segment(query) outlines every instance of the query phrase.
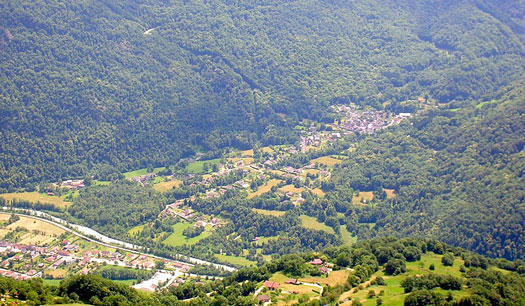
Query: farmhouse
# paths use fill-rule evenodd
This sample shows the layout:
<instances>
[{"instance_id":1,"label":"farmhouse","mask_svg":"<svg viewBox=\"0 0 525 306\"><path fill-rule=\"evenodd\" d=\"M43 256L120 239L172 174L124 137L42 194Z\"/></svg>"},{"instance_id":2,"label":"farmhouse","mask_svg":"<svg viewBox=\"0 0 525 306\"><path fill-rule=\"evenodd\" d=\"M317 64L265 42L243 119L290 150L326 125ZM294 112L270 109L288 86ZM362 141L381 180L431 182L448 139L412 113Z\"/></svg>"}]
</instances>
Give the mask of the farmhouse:
<instances>
[{"instance_id":1,"label":"farmhouse","mask_svg":"<svg viewBox=\"0 0 525 306\"><path fill-rule=\"evenodd\" d=\"M315 265L322 265L323 263L323 261L321 259L317 258L315 259L310 262L310 264Z\"/></svg>"},{"instance_id":2,"label":"farmhouse","mask_svg":"<svg viewBox=\"0 0 525 306\"><path fill-rule=\"evenodd\" d=\"M277 290L279 288L280 284L276 282L270 281L265 281L264 286L265 287L270 290Z\"/></svg>"},{"instance_id":3,"label":"farmhouse","mask_svg":"<svg viewBox=\"0 0 525 306\"><path fill-rule=\"evenodd\" d=\"M262 295L257 297L258 302L267 303L265 302L270 302L271 300L269 296L267 295Z\"/></svg>"}]
</instances>

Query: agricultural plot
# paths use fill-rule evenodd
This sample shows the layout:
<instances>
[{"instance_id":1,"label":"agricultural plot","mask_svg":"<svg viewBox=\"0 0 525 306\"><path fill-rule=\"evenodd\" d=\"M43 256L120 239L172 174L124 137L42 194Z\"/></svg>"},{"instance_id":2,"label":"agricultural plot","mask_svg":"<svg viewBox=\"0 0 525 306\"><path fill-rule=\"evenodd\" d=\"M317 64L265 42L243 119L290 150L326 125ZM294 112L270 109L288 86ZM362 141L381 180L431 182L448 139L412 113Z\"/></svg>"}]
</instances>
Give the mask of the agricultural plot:
<instances>
[{"instance_id":1,"label":"agricultural plot","mask_svg":"<svg viewBox=\"0 0 525 306\"><path fill-rule=\"evenodd\" d=\"M334 234L335 232L332 228L324 224L317 221L316 218L304 215L301 215L299 218L303 227L311 229L316 230L324 231L330 234Z\"/></svg>"},{"instance_id":2,"label":"agricultural plot","mask_svg":"<svg viewBox=\"0 0 525 306\"><path fill-rule=\"evenodd\" d=\"M326 166L331 167L336 165L342 163L342 160L338 159L328 156L324 156L311 160L312 164L313 163L321 164Z\"/></svg>"},{"instance_id":3,"label":"agricultural plot","mask_svg":"<svg viewBox=\"0 0 525 306\"><path fill-rule=\"evenodd\" d=\"M19 220L11 224L0 229L0 238L4 238L7 234L19 228L24 228L27 232L23 232L20 236L17 237L18 242L24 244L30 244L43 245L49 243L53 241L59 236L66 231L58 227L47 222L26 217L20 216Z\"/></svg>"},{"instance_id":4,"label":"agricultural plot","mask_svg":"<svg viewBox=\"0 0 525 306\"><path fill-rule=\"evenodd\" d=\"M182 185L182 181L181 180L173 179L175 180L171 180L163 182L162 182L155 184L152 186L154 190L161 192L165 192L169 191L174 188Z\"/></svg>"},{"instance_id":5,"label":"agricultural plot","mask_svg":"<svg viewBox=\"0 0 525 306\"><path fill-rule=\"evenodd\" d=\"M249 199L253 198L254 197L259 196L270 191L273 186L276 186L280 184L281 182L281 180L276 179L272 179L263 185L258 187L257 191L249 193L247 197Z\"/></svg>"},{"instance_id":6,"label":"agricultural plot","mask_svg":"<svg viewBox=\"0 0 525 306\"><path fill-rule=\"evenodd\" d=\"M254 155L254 150L252 149L249 150L241 151L242 156L245 157L253 157Z\"/></svg>"},{"instance_id":7,"label":"agricultural plot","mask_svg":"<svg viewBox=\"0 0 525 306\"><path fill-rule=\"evenodd\" d=\"M65 200L65 195L60 197L56 196L49 195L36 192L24 192L22 193L11 193L1 194L0 196L8 201L11 201L15 199L26 201L33 203L37 203L38 202L46 204L50 204L60 208L65 208L72 203Z\"/></svg>"}]
</instances>

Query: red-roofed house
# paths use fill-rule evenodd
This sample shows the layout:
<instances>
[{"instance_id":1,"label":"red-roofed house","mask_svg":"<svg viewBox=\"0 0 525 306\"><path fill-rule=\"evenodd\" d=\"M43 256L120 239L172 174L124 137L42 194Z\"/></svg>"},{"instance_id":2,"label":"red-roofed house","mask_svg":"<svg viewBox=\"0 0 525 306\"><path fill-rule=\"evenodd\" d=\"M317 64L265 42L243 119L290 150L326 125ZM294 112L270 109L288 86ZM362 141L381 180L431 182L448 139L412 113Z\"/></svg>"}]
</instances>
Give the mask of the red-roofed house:
<instances>
[{"instance_id":1,"label":"red-roofed house","mask_svg":"<svg viewBox=\"0 0 525 306\"><path fill-rule=\"evenodd\" d=\"M315 265L322 265L323 263L323 261L321 259L317 258L315 259L314 260L310 262L310 264Z\"/></svg>"},{"instance_id":2,"label":"red-roofed house","mask_svg":"<svg viewBox=\"0 0 525 306\"><path fill-rule=\"evenodd\" d=\"M270 290L277 290L279 288L280 284L276 282L270 281L265 281L264 286Z\"/></svg>"}]
</instances>

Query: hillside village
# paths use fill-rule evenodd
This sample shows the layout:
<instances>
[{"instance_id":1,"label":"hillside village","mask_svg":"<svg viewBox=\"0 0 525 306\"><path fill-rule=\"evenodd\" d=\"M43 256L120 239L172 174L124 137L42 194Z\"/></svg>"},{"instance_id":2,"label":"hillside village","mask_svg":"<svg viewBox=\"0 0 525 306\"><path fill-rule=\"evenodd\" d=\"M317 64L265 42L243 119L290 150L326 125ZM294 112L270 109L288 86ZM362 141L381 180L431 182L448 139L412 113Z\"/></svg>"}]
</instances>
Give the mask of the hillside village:
<instances>
[{"instance_id":1,"label":"hillside village","mask_svg":"<svg viewBox=\"0 0 525 306\"><path fill-rule=\"evenodd\" d=\"M337 106L332 109L340 118L333 124L323 127L313 123L302 128L299 145L284 145L259 148L252 150L230 152L227 156L214 160L203 160L203 154L182 160L181 164L186 165L186 170L167 175L162 175L156 172L142 172L135 176L127 176L129 180L135 181L144 186L150 185L154 188L163 191L173 188L188 188L201 191L167 205L157 217L161 219L171 219L175 221L200 230L198 237L192 238L195 243L211 232L224 226L229 221L217 216L202 214L192 208L192 203L199 199L207 199L218 198L230 191L243 192L248 200L270 192L280 198L283 204L299 207L305 200L303 192L308 191L317 196L323 197L322 184L330 178L333 167L345 159L344 155L331 154L323 155L322 151L353 133L373 133L409 118L411 114L393 114L377 111L360 111L348 106ZM19 279L42 277L49 279L60 278L73 273L92 273L106 265L145 270L154 270L159 265L158 260L142 255L101 248L66 234L62 233L56 241L41 245L16 243L16 239L5 239L0 242L0 253L2 258L0 274ZM159 281L175 286L185 281L180 276L188 273L192 265L164 259L161 265L165 271L173 271L173 278L169 274L157 274L148 283L136 284L137 288L144 290L156 290ZM84 180L67 180L53 184L52 187L73 190L84 187ZM308 153L319 156L300 166L287 161L297 155ZM182 233L176 232L165 238L164 243L178 245L190 242L188 238L184 239L175 236ZM313 260L312 265L319 266L319 273L329 275L331 267ZM362 205L373 200L373 196L366 198L357 198L356 204ZM129 231L135 235L143 229L142 225ZM258 241L260 237L255 237L253 241Z\"/></svg>"}]
</instances>

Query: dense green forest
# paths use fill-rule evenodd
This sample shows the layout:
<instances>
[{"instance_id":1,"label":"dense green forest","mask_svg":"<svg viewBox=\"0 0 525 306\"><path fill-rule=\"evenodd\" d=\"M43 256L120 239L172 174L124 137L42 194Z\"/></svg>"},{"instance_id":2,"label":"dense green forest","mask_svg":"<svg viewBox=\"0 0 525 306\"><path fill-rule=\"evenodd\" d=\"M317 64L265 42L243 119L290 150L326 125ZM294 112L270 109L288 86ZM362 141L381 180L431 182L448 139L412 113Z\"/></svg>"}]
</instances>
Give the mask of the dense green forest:
<instances>
[{"instance_id":1,"label":"dense green forest","mask_svg":"<svg viewBox=\"0 0 525 306\"><path fill-rule=\"evenodd\" d=\"M180 158L201 149L211 151L228 146L247 148L256 143L282 143L295 139L292 128L299 119L327 120L326 107L331 104L352 102L363 105L400 111L413 110L405 101L424 96L445 103L457 101L460 106L470 99L489 99L501 88L523 77L523 5L509 0L420 1L367 0L350 1L132 1L37 1L9 0L0 4L0 189L5 190L31 186L35 183L85 175L96 166L110 165L122 170L175 163Z\"/></svg>"},{"instance_id":2,"label":"dense green forest","mask_svg":"<svg viewBox=\"0 0 525 306\"><path fill-rule=\"evenodd\" d=\"M379 305L382 299L389 300L391 292L400 286L403 290L401 304L408 305L520 305L524 302L525 290L524 266L522 261L491 260L479 255L432 240L383 238L362 242L352 247L332 247L316 253L302 253L285 255L260 267L242 269L223 279L206 282L190 281L178 286L160 290L151 294L139 292L122 284L118 284L97 275L79 275L70 277L62 281L59 286L45 286L39 278L26 282L0 278L0 289L9 297L15 297L32 305L39 305L47 303L88 303L92 305L255 305L254 291L275 274L282 274L288 277L301 277L318 275L317 268L307 262L319 257L332 264L334 272L351 269L347 278L337 285L323 285L323 292L319 297L312 299L300 297L296 305L334 305L343 293L351 290L368 292L368 299L376 300ZM441 258L441 263L432 264L424 275L412 275L411 270L423 271L423 259L432 257ZM454 275L444 274L445 269L454 269ZM370 293L382 289L378 297ZM354 304L360 304L359 298L352 298ZM362 286L370 280L369 290ZM389 279L394 279L400 284L393 284Z\"/></svg>"}]
</instances>

